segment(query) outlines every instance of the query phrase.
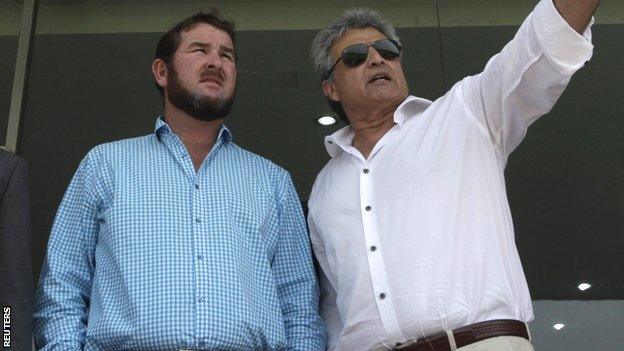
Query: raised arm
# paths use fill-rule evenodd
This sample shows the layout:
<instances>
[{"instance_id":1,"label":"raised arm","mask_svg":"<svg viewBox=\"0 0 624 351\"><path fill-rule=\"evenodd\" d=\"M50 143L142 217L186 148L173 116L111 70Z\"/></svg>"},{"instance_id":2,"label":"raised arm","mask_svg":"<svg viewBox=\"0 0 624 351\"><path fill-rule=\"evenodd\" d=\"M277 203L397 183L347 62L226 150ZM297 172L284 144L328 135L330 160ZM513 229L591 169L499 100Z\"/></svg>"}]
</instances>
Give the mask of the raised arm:
<instances>
[{"instance_id":1,"label":"raised arm","mask_svg":"<svg viewBox=\"0 0 624 351\"><path fill-rule=\"evenodd\" d=\"M481 129L491 140L499 155L506 157L515 149L524 137L528 126L540 116L550 111L564 90L574 73L584 65L592 56L591 32L587 24L591 22L591 14L595 8L596 0L555 0L566 4L561 7L568 17L564 18L559 12L552 0L542 0L524 22L513 39L496 55L489 60L482 73L466 78L459 84L454 87L454 92L462 97L470 112L467 116L474 119ZM579 26L577 31L570 24ZM591 2L595 6L587 6Z\"/></svg>"},{"instance_id":2,"label":"raised arm","mask_svg":"<svg viewBox=\"0 0 624 351\"><path fill-rule=\"evenodd\" d=\"M579 33L583 33L583 32L590 22L591 18L598 6L600 0L553 0L555 6L558 11L571 27Z\"/></svg>"}]
</instances>

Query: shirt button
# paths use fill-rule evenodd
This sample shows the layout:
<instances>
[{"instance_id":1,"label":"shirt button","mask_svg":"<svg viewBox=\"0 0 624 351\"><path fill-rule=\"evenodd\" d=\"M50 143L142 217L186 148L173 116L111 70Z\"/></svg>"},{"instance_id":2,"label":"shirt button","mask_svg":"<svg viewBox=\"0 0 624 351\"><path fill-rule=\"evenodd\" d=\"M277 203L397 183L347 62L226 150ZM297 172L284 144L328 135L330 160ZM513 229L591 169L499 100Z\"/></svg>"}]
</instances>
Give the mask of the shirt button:
<instances>
[{"instance_id":1,"label":"shirt button","mask_svg":"<svg viewBox=\"0 0 624 351\"><path fill-rule=\"evenodd\" d=\"M203 255L199 254L201 255L197 255L197 259L200 260L204 259L203 258Z\"/></svg>"},{"instance_id":2,"label":"shirt button","mask_svg":"<svg viewBox=\"0 0 624 351\"><path fill-rule=\"evenodd\" d=\"M370 173L369 172L369 169L363 169L363 173L366 174Z\"/></svg>"},{"instance_id":3,"label":"shirt button","mask_svg":"<svg viewBox=\"0 0 624 351\"><path fill-rule=\"evenodd\" d=\"M377 249L377 247L373 245L373 246L370 247L370 251L373 252L375 252Z\"/></svg>"},{"instance_id":4,"label":"shirt button","mask_svg":"<svg viewBox=\"0 0 624 351\"><path fill-rule=\"evenodd\" d=\"M370 206L366 206L365 209L367 211L371 211L372 207Z\"/></svg>"},{"instance_id":5,"label":"shirt button","mask_svg":"<svg viewBox=\"0 0 624 351\"><path fill-rule=\"evenodd\" d=\"M198 190L199 190L199 186L200 185L196 184L193 186Z\"/></svg>"},{"instance_id":6,"label":"shirt button","mask_svg":"<svg viewBox=\"0 0 624 351\"><path fill-rule=\"evenodd\" d=\"M202 222L201 221L201 219L199 218L195 218L195 222L198 223Z\"/></svg>"},{"instance_id":7,"label":"shirt button","mask_svg":"<svg viewBox=\"0 0 624 351\"><path fill-rule=\"evenodd\" d=\"M380 293L379 296L379 298L383 300L384 298L385 300L386 294L384 293Z\"/></svg>"},{"instance_id":8,"label":"shirt button","mask_svg":"<svg viewBox=\"0 0 624 351\"><path fill-rule=\"evenodd\" d=\"M200 303L204 302L204 298L203 297L199 297L198 300Z\"/></svg>"}]
</instances>

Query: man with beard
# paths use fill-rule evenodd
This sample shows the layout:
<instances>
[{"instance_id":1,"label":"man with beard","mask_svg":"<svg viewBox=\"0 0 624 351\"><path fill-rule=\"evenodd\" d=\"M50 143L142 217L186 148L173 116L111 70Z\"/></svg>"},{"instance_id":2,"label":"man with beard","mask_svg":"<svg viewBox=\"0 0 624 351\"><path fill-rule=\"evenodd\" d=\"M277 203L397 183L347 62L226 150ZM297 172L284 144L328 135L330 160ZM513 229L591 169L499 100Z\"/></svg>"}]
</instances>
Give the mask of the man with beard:
<instances>
[{"instance_id":1,"label":"man with beard","mask_svg":"<svg viewBox=\"0 0 624 351\"><path fill-rule=\"evenodd\" d=\"M236 55L233 25L214 10L209 14L199 13L177 24L160 39L152 67L156 83L164 98L164 115L156 121L155 134L101 145L90 151L80 165L62 201L54 223L36 297L35 314L35 340L38 348L44 350L182 350L323 350L325 346L324 326L317 312L318 293L301 207L288 173L272 163L233 144L231 133L223 124L223 118L229 114L236 85Z\"/></svg>"},{"instance_id":2,"label":"man with beard","mask_svg":"<svg viewBox=\"0 0 624 351\"><path fill-rule=\"evenodd\" d=\"M321 280L322 297L321 312L327 324L329 350L379 350L400 349L408 351L488 350L533 351L526 323L533 319L530 295L515 244L512 220L505 192L504 171L508 156L520 143L531 123L551 109L576 71L592 56L590 21L599 0L542 0L522 25L513 40L488 62L482 73L463 79L442 97L433 102L410 95L400 59L401 47L393 27L374 11L363 9L348 11L316 35L310 51L325 95L350 124L325 139L326 148L332 158L318 175L310 195L308 220L314 250L326 279Z\"/></svg>"}]
</instances>

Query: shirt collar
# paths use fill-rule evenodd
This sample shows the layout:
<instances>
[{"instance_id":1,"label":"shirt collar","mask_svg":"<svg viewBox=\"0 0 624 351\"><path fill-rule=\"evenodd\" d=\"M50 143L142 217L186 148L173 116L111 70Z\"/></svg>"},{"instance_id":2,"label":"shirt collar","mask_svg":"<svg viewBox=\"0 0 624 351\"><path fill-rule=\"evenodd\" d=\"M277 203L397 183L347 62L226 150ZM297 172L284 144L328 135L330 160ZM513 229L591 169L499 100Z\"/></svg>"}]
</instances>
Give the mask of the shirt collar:
<instances>
[{"instance_id":1,"label":"shirt collar","mask_svg":"<svg viewBox=\"0 0 624 351\"><path fill-rule=\"evenodd\" d=\"M159 141L163 135L169 134L173 134L173 133L169 125L163 120L163 116L159 116L156 121L155 126L155 133ZM232 141L232 134L230 130L224 125L222 125L218 133L217 140L223 142L223 143Z\"/></svg>"},{"instance_id":2,"label":"shirt collar","mask_svg":"<svg viewBox=\"0 0 624 351\"><path fill-rule=\"evenodd\" d=\"M432 102L429 100L409 95L397 108L393 117L395 123L401 127L406 121L427 109ZM347 147L352 145L354 135L354 131L349 124L334 133L325 137L325 146L328 153L332 158L336 156Z\"/></svg>"}]
</instances>

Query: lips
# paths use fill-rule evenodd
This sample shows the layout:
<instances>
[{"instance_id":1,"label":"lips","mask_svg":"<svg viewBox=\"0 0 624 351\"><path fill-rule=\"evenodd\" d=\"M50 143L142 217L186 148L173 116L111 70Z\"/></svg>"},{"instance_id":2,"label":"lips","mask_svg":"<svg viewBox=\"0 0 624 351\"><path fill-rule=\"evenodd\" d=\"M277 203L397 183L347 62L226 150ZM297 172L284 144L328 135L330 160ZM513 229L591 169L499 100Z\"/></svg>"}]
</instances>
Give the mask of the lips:
<instances>
[{"instance_id":1,"label":"lips","mask_svg":"<svg viewBox=\"0 0 624 351\"><path fill-rule=\"evenodd\" d=\"M217 74L212 73L210 74L206 74L201 77L200 82L201 83L207 82L211 82L215 83L220 86L222 86L224 81L224 80L221 76Z\"/></svg>"},{"instance_id":2,"label":"lips","mask_svg":"<svg viewBox=\"0 0 624 351\"><path fill-rule=\"evenodd\" d=\"M381 72L374 74L369 81L369 83L371 83L380 80L390 81L391 80L390 75L384 72Z\"/></svg>"}]
</instances>

